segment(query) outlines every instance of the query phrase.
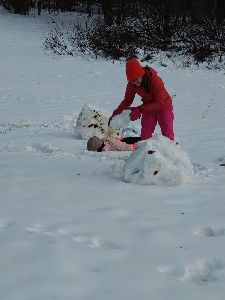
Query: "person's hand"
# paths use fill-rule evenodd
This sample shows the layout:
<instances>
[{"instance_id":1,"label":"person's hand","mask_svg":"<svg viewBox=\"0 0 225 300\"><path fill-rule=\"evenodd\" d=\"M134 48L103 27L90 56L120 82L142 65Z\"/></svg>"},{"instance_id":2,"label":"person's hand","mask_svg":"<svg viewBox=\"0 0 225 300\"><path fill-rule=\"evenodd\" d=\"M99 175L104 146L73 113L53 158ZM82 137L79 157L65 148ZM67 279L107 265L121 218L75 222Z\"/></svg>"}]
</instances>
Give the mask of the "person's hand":
<instances>
[{"instance_id":1,"label":"person's hand","mask_svg":"<svg viewBox=\"0 0 225 300\"><path fill-rule=\"evenodd\" d=\"M130 107L131 112L129 116L130 116L130 120L133 121L134 121L140 118L141 116L141 111L139 107Z\"/></svg>"}]
</instances>

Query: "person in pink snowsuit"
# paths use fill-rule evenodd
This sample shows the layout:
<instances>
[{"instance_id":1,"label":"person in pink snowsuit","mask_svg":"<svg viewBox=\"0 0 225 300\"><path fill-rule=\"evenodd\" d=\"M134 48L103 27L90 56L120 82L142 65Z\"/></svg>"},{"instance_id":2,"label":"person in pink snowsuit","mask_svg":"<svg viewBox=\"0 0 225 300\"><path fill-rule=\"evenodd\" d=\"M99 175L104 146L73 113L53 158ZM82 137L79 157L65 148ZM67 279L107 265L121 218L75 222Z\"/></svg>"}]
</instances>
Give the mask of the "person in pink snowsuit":
<instances>
[{"instance_id":1,"label":"person in pink snowsuit","mask_svg":"<svg viewBox=\"0 0 225 300\"><path fill-rule=\"evenodd\" d=\"M141 118L141 139L144 140L151 138L157 124L158 123L161 129L162 135L174 141L174 136L173 123L174 119L172 99L166 89L162 80L154 69L148 66L142 67L137 59L129 59L126 64L126 74L128 82L124 99L117 108L113 112L109 120L109 125L110 127L110 122L113 116L120 114L123 110L127 109L131 110L130 116L131 122ZM131 107L136 94L141 97L142 104L135 107Z\"/></svg>"}]
</instances>

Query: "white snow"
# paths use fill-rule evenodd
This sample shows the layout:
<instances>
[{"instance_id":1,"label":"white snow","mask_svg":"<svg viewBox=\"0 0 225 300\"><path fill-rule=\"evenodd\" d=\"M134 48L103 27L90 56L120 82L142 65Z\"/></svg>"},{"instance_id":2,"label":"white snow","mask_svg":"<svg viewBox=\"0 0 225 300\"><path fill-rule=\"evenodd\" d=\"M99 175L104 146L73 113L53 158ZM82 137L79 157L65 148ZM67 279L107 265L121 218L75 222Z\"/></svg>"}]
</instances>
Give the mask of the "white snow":
<instances>
[{"instance_id":1,"label":"white snow","mask_svg":"<svg viewBox=\"0 0 225 300\"><path fill-rule=\"evenodd\" d=\"M195 228L193 232L193 235L205 237L213 237L223 235L225 232L225 228L219 228L203 227L198 227L200 228Z\"/></svg>"},{"instance_id":2,"label":"white snow","mask_svg":"<svg viewBox=\"0 0 225 300\"><path fill-rule=\"evenodd\" d=\"M130 117L129 116L131 111L129 110L124 110L122 113L113 117L110 123L110 127L114 128L115 129L121 128L125 128L129 126L130 121Z\"/></svg>"},{"instance_id":3,"label":"white snow","mask_svg":"<svg viewBox=\"0 0 225 300\"><path fill-rule=\"evenodd\" d=\"M140 142L138 147L127 160L124 167L124 178L126 182L129 182L141 184L170 185L178 185L192 182L194 171L190 160L186 152L179 145L165 137L155 134L152 138L146 141Z\"/></svg>"},{"instance_id":4,"label":"white snow","mask_svg":"<svg viewBox=\"0 0 225 300\"><path fill-rule=\"evenodd\" d=\"M108 137L121 137L122 133L122 132L119 127L113 129L110 127L108 127L108 123L110 115L110 113L102 109L95 107L91 105L84 105L77 119L75 129L75 135L83 139L88 139L93 136L98 136L99 138Z\"/></svg>"},{"instance_id":5,"label":"white snow","mask_svg":"<svg viewBox=\"0 0 225 300\"><path fill-rule=\"evenodd\" d=\"M0 91L0 246L0 300L33 300L48 299L71 300L115 299L132 300L140 299L169 300L223 300L225 292L224 252L225 246L225 183L225 138L224 71L209 70L205 67L185 69L165 68L158 61L153 64L173 97L175 117L175 130L177 146L188 154L183 161L187 162L189 157L194 168L192 183L175 185L142 185L124 181L124 165L129 161L130 152L117 152L91 153L86 150L86 141L75 137L74 130L78 117L84 105L89 104L112 113L123 98L126 82L123 62L56 56L43 52L42 37L48 30L49 14L24 16L10 14L0 9L0 64L1 68ZM129 124L131 133L140 127L140 121ZM171 151L166 146L162 153ZM140 147L148 148L149 142ZM141 101L136 97L134 105Z\"/></svg>"},{"instance_id":6,"label":"white snow","mask_svg":"<svg viewBox=\"0 0 225 300\"><path fill-rule=\"evenodd\" d=\"M182 280L190 280L194 282L201 283L201 282L214 281L218 280L214 274L217 270L223 269L224 265L224 263L216 259L198 259L193 263L185 267L185 271Z\"/></svg>"}]
</instances>

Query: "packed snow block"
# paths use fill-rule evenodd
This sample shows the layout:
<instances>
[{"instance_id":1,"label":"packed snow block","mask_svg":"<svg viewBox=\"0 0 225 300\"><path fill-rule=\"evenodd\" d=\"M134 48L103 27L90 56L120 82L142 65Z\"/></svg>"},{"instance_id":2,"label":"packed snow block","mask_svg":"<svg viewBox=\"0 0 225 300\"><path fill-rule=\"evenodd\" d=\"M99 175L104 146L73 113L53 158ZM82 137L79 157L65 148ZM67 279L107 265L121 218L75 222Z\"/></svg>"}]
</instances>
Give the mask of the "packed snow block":
<instances>
[{"instance_id":1,"label":"packed snow block","mask_svg":"<svg viewBox=\"0 0 225 300\"><path fill-rule=\"evenodd\" d=\"M110 123L111 128L116 129L124 128L128 126L130 122L130 116L129 116L131 111L129 110L124 110L122 113L113 117Z\"/></svg>"},{"instance_id":2,"label":"packed snow block","mask_svg":"<svg viewBox=\"0 0 225 300\"><path fill-rule=\"evenodd\" d=\"M131 155L126 162L124 166L123 173L125 181L128 182L140 184L163 185L178 185L192 182L194 173L193 166L186 152L178 145L174 142L162 136L156 134L151 139L141 142L139 142L138 147Z\"/></svg>"},{"instance_id":3,"label":"packed snow block","mask_svg":"<svg viewBox=\"0 0 225 300\"><path fill-rule=\"evenodd\" d=\"M140 136L141 129L140 124L138 124L136 123L131 125L130 118L130 112L132 112L128 109L129 110L125 110L120 114L113 117L110 123L110 127L114 129L122 129L122 136L125 137L136 136Z\"/></svg>"},{"instance_id":4,"label":"packed snow block","mask_svg":"<svg viewBox=\"0 0 225 300\"><path fill-rule=\"evenodd\" d=\"M75 134L79 136L83 139L87 139L91 137L92 136L98 136L99 138L108 137L121 137L123 132L119 129L113 129L109 127L108 126L108 122L110 115L109 113L103 110L101 110L90 105L84 105L80 113L76 122L75 130Z\"/></svg>"}]
</instances>

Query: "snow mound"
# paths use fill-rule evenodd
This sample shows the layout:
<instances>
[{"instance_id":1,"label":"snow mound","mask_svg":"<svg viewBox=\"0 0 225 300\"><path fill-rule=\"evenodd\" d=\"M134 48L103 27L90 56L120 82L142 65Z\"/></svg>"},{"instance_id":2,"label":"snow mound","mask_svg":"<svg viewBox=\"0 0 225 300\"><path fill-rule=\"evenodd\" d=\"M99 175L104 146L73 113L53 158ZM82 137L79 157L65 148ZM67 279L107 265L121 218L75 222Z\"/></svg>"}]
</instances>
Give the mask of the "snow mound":
<instances>
[{"instance_id":1,"label":"snow mound","mask_svg":"<svg viewBox=\"0 0 225 300\"><path fill-rule=\"evenodd\" d=\"M108 127L108 122L110 114L107 112L103 110L101 110L90 105L84 105L78 117L75 128L75 134L82 138L83 139L87 139L91 137L92 136L97 136L101 138L108 136L113 137L121 137L123 132L118 129L113 129Z\"/></svg>"},{"instance_id":2,"label":"snow mound","mask_svg":"<svg viewBox=\"0 0 225 300\"><path fill-rule=\"evenodd\" d=\"M220 260L216 259L199 259L188 265L185 268L184 274L182 278L181 277L182 281L190 281L194 282L199 283L210 281L216 281L216 279L215 272L221 269L223 269L224 265Z\"/></svg>"},{"instance_id":3,"label":"snow mound","mask_svg":"<svg viewBox=\"0 0 225 300\"><path fill-rule=\"evenodd\" d=\"M213 237L217 236L224 235L225 231L225 229L223 228L214 229L210 227L201 227L203 228L198 228L194 229L193 234L193 235L203 237Z\"/></svg>"},{"instance_id":4,"label":"snow mound","mask_svg":"<svg viewBox=\"0 0 225 300\"><path fill-rule=\"evenodd\" d=\"M160 266L158 269L159 272L163 274L179 278L181 281L186 282L192 282L196 284L201 284L209 282L217 282L222 280L223 282L224 274L224 269L225 265L224 262L216 258L201 258L197 259L191 263L183 267L176 265Z\"/></svg>"},{"instance_id":5,"label":"snow mound","mask_svg":"<svg viewBox=\"0 0 225 300\"><path fill-rule=\"evenodd\" d=\"M192 180L194 173L193 167L187 153L178 145L166 138L156 134L150 139L139 143L138 148L131 155L126 162L123 169L125 182L128 182L141 184L164 185L178 185L192 182Z\"/></svg>"},{"instance_id":6,"label":"snow mound","mask_svg":"<svg viewBox=\"0 0 225 300\"><path fill-rule=\"evenodd\" d=\"M114 129L118 129L122 128L127 127L130 122L130 110L124 110L122 113L113 117L110 123L110 127Z\"/></svg>"}]
</instances>

